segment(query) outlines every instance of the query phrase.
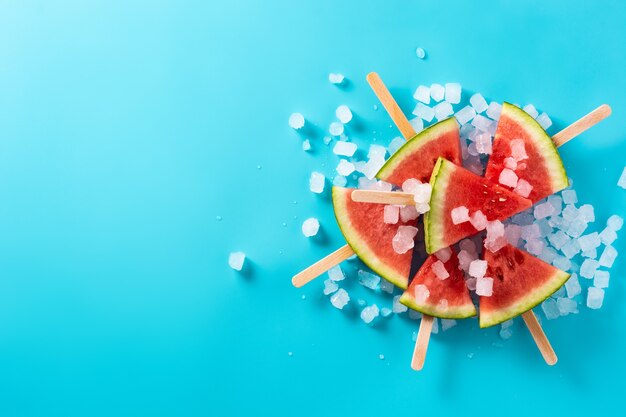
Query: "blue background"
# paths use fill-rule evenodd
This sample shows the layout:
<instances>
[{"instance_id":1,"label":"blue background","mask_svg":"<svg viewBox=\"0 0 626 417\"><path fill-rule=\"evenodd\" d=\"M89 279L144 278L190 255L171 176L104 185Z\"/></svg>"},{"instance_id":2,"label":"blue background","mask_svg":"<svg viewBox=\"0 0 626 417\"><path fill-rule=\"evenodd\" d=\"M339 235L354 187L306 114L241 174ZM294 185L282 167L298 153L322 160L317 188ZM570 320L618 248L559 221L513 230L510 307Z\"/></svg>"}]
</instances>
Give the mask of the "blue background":
<instances>
[{"instance_id":1,"label":"blue background","mask_svg":"<svg viewBox=\"0 0 626 417\"><path fill-rule=\"evenodd\" d=\"M365 128L356 141L388 143L397 133L364 81L367 71L378 70L408 114L415 85L455 81L492 99L535 104L552 116L557 131L605 101L614 107L613 116L561 150L582 202L594 203L599 224L614 212L625 216L626 192L614 186L626 162L626 77L626 2L549 1L449 2L224 1L23 1L0 2L0 416L220 415L457 415L496 415L508 411L544 415L608 413L623 404L625 293L623 258L617 260L604 308L543 323L561 361L554 367L546 367L519 320L512 340L500 342L496 329L480 331L473 319L433 337L424 371L416 374L408 368L417 322L398 315L374 327L362 325L355 310L336 311L321 293L321 279L298 291L289 284L291 275L344 243L334 221L328 198L308 192L308 177L315 168L330 173L335 163L319 137L312 136L313 154L302 153L300 137L286 124L290 112L298 111L325 130L338 104L348 104ZM310 215L320 218L324 236L309 241L300 234L301 221ZM226 258L233 250L245 250L251 261L243 275L229 269ZM345 90L329 85L327 75L332 71L343 72L351 81ZM414 57L417 45L427 49L426 61ZM617 250L626 251L623 235L617 242Z\"/></svg>"}]
</instances>

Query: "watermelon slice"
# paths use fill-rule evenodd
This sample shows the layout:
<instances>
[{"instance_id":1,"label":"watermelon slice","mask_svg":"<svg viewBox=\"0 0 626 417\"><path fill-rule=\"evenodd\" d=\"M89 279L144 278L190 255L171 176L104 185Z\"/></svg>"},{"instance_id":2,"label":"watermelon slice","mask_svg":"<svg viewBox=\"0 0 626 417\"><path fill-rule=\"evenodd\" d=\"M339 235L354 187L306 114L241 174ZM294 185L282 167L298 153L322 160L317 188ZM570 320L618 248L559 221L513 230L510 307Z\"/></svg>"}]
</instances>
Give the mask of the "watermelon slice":
<instances>
[{"instance_id":1,"label":"watermelon slice","mask_svg":"<svg viewBox=\"0 0 626 417\"><path fill-rule=\"evenodd\" d=\"M337 222L347 242L360 259L375 272L395 285L403 289L407 288L412 256L412 250L400 255L393 250L392 241L400 225L417 226L417 219L404 223L400 221L396 224L387 224L383 222L384 210L385 205L381 204L354 202L350 196L354 189L334 186L332 190L332 198Z\"/></svg>"},{"instance_id":2,"label":"watermelon slice","mask_svg":"<svg viewBox=\"0 0 626 417\"><path fill-rule=\"evenodd\" d=\"M532 187L530 194L526 196L534 203L568 186L568 179L562 161L554 143L550 137L536 121L523 110L509 103L504 103L493 143L493 150L486 169L485 177L493 182L498 183L501 172L506 168L506 159L512 156L511 141L522 139L528 158L518 161L514 170L519 179L527 181Z\"/></svg>"},{"instance_id":3,"label":"watermelon slice","mask_svg":"<svg viewBox=\"0 0 626 417\"><path fill-rule=\"evenodd\" d=\"M434 254L428 257L411 282L408 288L402 295L399 301L408 307L434 317L454 319L461 319L476 316L476 310L465 283L464 274L458 267L458 260L455 252L444 265L450 276L444 280L440 279L434 272L432 268L434 263L439 260ZM428 292L427 296L419 292L425 289L417 287L424 285Z\"/></svg>"},{"instance_id":4,"label":"watermelon slice","mask_svg":"<svg viewBox=\"0 0 626 417\"><path fill-rule=\"evenodd\" d=\"M570 275L511 245L508 245L496 252L486 251L484 257L488 264L486 276L493 277L493 288L491 296L481 296L479 300L480 306L480 313L479 322L481 328L492 326L510 319L531 309L540 303L562 286L566 282Z\"/></svg>"},{"instance_id":5,"label":"watermelon slice","mask_svg":"<svg viewBox=\"0 0 626 417\"><path fill-rule=\"evenodd\" d=\"M410 178L415 178L424 183L429 181L433 167L440 156L457 164L461 165L461 156L459 128L455 118L449 118L433 125L419 133L410 139L390 157L377 174L377 178L400 187L404 181Z\"/></svg>"},{"instance_id":6,"label":"watermelon slice","mask_svg":"<svg viewBox=\"0 0 626 417\"><path fill-rule=\"evenodd\" d=\"M432 192L430 204L431 208L425 215L424 219L426 250L431 254L443 248L448 247L466 237L476 234L478 230L469 222L464 222L456 225L452 222L451 211L458 207L465 206L469 211L470 216L479 210L485 215L488 221L503 220L532 206L531 201L490 181L440 157L434 169L430 181Z\"/></svg>"}]
</instances>

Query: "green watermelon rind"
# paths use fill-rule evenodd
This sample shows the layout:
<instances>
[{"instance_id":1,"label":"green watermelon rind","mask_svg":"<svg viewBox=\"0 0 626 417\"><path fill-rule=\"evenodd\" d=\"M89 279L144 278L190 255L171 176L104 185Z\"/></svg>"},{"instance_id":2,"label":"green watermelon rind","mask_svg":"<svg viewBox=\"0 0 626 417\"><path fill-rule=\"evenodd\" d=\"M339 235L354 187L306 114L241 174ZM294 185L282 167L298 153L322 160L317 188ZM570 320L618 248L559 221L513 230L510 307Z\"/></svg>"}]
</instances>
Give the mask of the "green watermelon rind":
<instances>
[{"instance_id":1,"label":"green watermelon rind","mask_svg":"<svg viewBox=\"0 0 626 417\"><path fill-rule=\"evenodd\" d=\"M443 240L444 234L444 226L445 222L443 218L444 214L446 189L450 179L450 174L453 170L448 168L453 168L452 163L440 157L435 165L430 179L430 183L432 190L430 204L430 211L426 212L424 216L424 228L426 249L427 253L432 254L438 250L448 246Z\"/></svg>"},{"instance_id":2,"label":"green watermelon rind","mask_svg":"<svg viewBox=\"0 0 626 417\"><path fill-rule=\"evenodd\" d=\"M376 273L401 289L406 289L408 284L408 278L390 268L381 260L377 254L368 247L361 236L350 224L348 220L348 211L344 203L345 193L351 193L353 189L349 189L342 187L332 186L332 199L334 208L334 212L337 223L347 243L358 257L371 269Z\"/></svg>"},{"instance_id":3,"label":"green watermelon rind","mask_svg":"<svg viewBox=\"0 0 626 417\"><path fill-rule=\"evenodd\" d=\"M385 181L393 175L398 167L409 157L419 151L422 147L431 142L438 139L444 134L453 130L458 130L458 124L455 118L451 117L434 124L407 140L385 163L376 175L376 178Z\"/></svg>"},{"instance_id":4,"label":"green watermelon rind","mask_svg":"<svg viewBox=\"0 0 626 417\"><path fill-rule=\"evenodd\" d=\"M550 173L550 182L552 186L552 192L555 193L569 186L569 181L561 157L553 140L539 124L536 120L523 110L516 106L504 101L502 111L504 112L521 126L523 126L528 133L538 151L544 158L544 163L548 172Z\"/></svg>"},{"instance_id":5,"label":"green watermelon rind","mask_svg":"<svg viewBox=\"0 0 626 417\"><path fill-rule=\"evenodd\" d=\"M558 270L540 287L535 289L524 297L515 302L513 305L498 310L485 316L482 310L479 316L479 324L480 328L487 328L501 323L513 318L526 312L537 306L564 285L571 275L564 271Z\"/></svg>"},{"instance_id":6,"label":"green watermelon rind","mask_svg":"<svg viewBox=\"0 0 626 417\"><path fill-rule=\"evenodd\" d=\"M467 304L451 308L451 306L445 309L440 309L434 304L418 304L413 296L406 290L401 296L399 300L400 303L412 309L427 315L440 318L449 319L463 319L476 316L477 312L476 308L471 301Z\"/></svg>"}]
</instances>

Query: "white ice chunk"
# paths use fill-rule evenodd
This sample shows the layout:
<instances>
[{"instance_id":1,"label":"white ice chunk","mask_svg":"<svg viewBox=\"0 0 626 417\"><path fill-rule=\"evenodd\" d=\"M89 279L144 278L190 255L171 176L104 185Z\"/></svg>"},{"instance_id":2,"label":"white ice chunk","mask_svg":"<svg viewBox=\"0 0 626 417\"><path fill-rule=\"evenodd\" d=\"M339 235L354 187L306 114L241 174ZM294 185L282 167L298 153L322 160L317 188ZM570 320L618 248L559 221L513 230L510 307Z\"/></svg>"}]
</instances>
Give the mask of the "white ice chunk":
<instances>
[{"instance_id":1,"label":"white ice chunk","mask_svg":"<svg viewBox=\"0 0 626 417\"><path fill-rule=\"evenodd\" d=\"M347 178L344 176L340 175L336 175L333 180L333 185L341 187L344 187L347 183Z\"/></svg>"},{"instance_id":2,"label":"white ice chunk","mask_svg":"<svg viewBox=\"0 0 626 417\"><path fill-rule=\"evenodd\" d=\"M414 293L415 300L418 304L422 304L423 303L427 300L430 294L430 292L426 286L422 284L419 284L415 286Z\"/></svg>"},{"instance_id":3,"label":"white ice chunk","mask_svg":"<svg viewBox=\"0 0 626 417\"><path fill-rule=\"evenodd\" d=\"M460 269L467 272L468 271L472 261L476 259L476 255L465 250L461 250L458 255L459 265L459 269Z\"/></svg>"},{"instance_id":4,"label":"white ice chunk","mask_svg":"<svg viewBox=\"0 0 626 417\"><path fill-rule=\"evenodd\" d=\"M476 245L470 238L467 238L462 240L459 243L459 248L473 254L477 254Z\"/></svg>"},{"instance_id":5,"label":"white ice chunk","mask_svg":"<svg viewBox=\"0 0 626 417\"><path fill-rule=\"evenodd\" d=\"M574 314L578 313L578 305L576 301L569 298L557 298L557 307L559 311L561 316L565 316L569 314Z\"/></svg>"},{"instance_id":6,"label":"white ice chunk","mask_svg":"<svg viewBox=\"0 0 626 417\"><path fill-rule=\"evenodd\" d=\"M576 191L572 189L567 189L563 191L562 190L561 196L562 194L563 202L566 204L576 204L578 201Z\"/></svg>"},{"instance_id":7,"label":"white ice chunk","mask_svg":"<svg viewBox=\"0 0 626 417\"><path fill-rule=\"evenodd\" d=\"M392 310L390 308L384 307L380 309L380 313L382 317L388 317L392 314ZM379 355L379 356L381 360L384 359L384 355Z\"/></svg>"},{"instance_id":8,"label":"white ice chunk","mask_svg":"<svg viewBox=\"0 0 626 417\"><path fill-rule=\"evenodd\" d=\"M358 274L358 279L360 284L370 289L375 290L378 288L381 278L377 275L363 270L359 270L357 274Z\"/></svg>"},{"instance_id":9,"label":"white ice chunk","mask_svg":"<svg viewBox=\"0 0 626 417\"><path fill-rule=\"evenodd\" d=\"M505 167L514 171L517 169L517 160L516 160L512 157L506 157L504 160L504 165Z\"/></svg>"},{"instance_id":10,"label":"white ice chunk","mask_svg":"<svg viewBox=\"0 0 626 417\"><path fill-rule=\"evenodd\" d=\"M449 261L452 255L452 250L448 247L436 251L435 255L441 262L445 263Z\"/></svg>"},{"instance_id":11,"label":"white ice chunk","mask_svg":"<svg viewBox=\"0 0 626 417\"><path fill-rule=\"evenodd\" d=\"M312 217L305 220L302 225L302 233L307 237L311 237L315 236L318 232L320 227L319 221L316 218Z\"/></svg>"},{"instance_id":12,"label":"white ice chunk","mask_svg":"<svg viewBox=\"0 0 626 417\"><path fill-rule=\"evenodd\" d=\"M486 216L483 214L481 210L479 210L475 212L470 216L470 222L475 229L480 231L485 229L487 225L488 221Z\"/></svg>"},{"instance_id":13,"label":"white ice chunk","mask_svg":"<svg viewBox=\"0 0 626 417\"><path fill-rule=\"evenodd\" d=\"M381 291L391 294L393 293L395 286L394 288L394 284L384 279L381 279L380 283L380 287Z\"/></svg>"},{"instance_id":14,"label":"white ice chunk","mask_svg":"<svg viewBox=\"0 0 626 417\"><path fill-rule=\"evenodd\" d=\"M524 140L520 139L514 139L510 141L511 156L519 162L523 160L528 159L528 156L526 152Z\"/></svg>"},{"instance_id":15,"label":"white ice chunk","mask_svg":"<svg viewBox=\"0 0 626 417\"><path fill-rule=\"evenodd\" d=\"M530 253L534 255L540 255L542 252L544 248L544 244L543 240L537 239L532 239L528 240L525 246L526 250Z\"/></svg>"},{"instance_id":16,"label":"white ice chunk","mask_svg":"<svg viewBox=\"0 0 626 417\"><path fill-rule=\"evenodd\" d=\"M343 83L345 79L344 75L340 73L330 73L328 77L330 83L332 84L339 85Z\"/></svg>"},{"instance_id":17,"label":"white ice chunk","mask_svg":"<svg viewBox=\"0 0 626 417\"><path fill-rule=\"evenodd\" d=\"M405 312L409 309L407 307L399 302L399 300L401 296L397 295L398 296L394 296L393 300L392 311L397 314Z\"/></svg>"},{"instance_id":18,"label":"white ice chunk","mask_svg":"<svg viewBox=\"0 0 626 417\"><path fill-rule=\"evenodd\" d=\"M355 171L355 167L353 163L346 161L348 160L341 159L338 164L336 168L337 173L343 176L347 176L354 172Z\"/></svg>"},{"instance_id":19,"label":"white ice chunk","mask_svg":"<svg viewBox=\"0 0 626 417\"><path fill-rule=\"evenodd\" d=\"M568 298L573 298L581 293L581 286L577 274L573 273L567 281L566 280L565 286Z\"/></svg>"},{"instance_id":20,"label":"white ice chunk","mask_svg":"<svg viewBox=\"0 0 626 417\"><path fill-rule=\"evenodd\" d=\"M579 272L582 277L590 279L594 277L596 271L599 266L599 265L598 261L591 259L585 259L582 264Z\"/></svg>"},{"instance_id":21,"label":"white ice chunk","mask_svg":"<svg viewBox=\"0 0 626 417\"><path fill-rule=\"evenodd\" d=\"M235 270L237 271L241 271L243 267L245 260L246 256L245 253L241 252L234 252L230 253L228 262L230 267Z\"/></svg>"},{"instance_id":22,"label":"white ice chunk","mask_svg":"<svg viewBox=\"0 0 626 417\"><path fill-rule=\"evenodd\" d=\"M476 112L477 113L481 113L488 109L489 106L483 96L479 93L474 93L470 98L470 103Z\"/></svg>"},{"instance_id":23,"label":"white ice chunk","mask_svg":"<svg viewBox=\"0 0 626 417\"><path fill-rule=\"evenodd\" d=\"M571 259L580 252L581 248L580 247L579 241L575 239L573 239L567 243L561 248L561 252L568 258Z\"/></svg>"},{"instance_id":24,"label":"white ice chunk","mask_svg":"<svg viewBox=\"0 0 626 417\"><path fill-rule=\"evenodd\" d=\"M487 233L484 243L485 248L495 253L504 247L507 243L505 235L505 228L503 224L498 220L488 222L486 227Z\"/></svg>"},{"instance_id":25,"label":"white ice chunk","mask_svg":"<svg viewBox=\"0 0 626 417\"><path fill-rule=\"evenodd\" d=\"M519 179L517 184L514 190L517 194L525 198L529 198L528 197L532 191L533 187L530 183L523 179Z\"/></svg>"},{"instance_id":26,"label":"white ice chunk","mask_svg":"<svg viewBox=\"0 0 626 417\"><path fill-rule=\"evenodd\" d=\"M332 122L329 126L329 133L333 136L339 136L343 134L344 130L344 126L342 123L338 122Z\"/></svg>"},{"instance_id":27,"label":"white ice chunk","mask_svg":"<svg viewBox=\"0 0 626 417\"><path fill-rule=\"evenodd\" d=\"M610 245L606 246L600 257L599 261L599 265L604 267L611 268L618 254L617 250L613 247L613 246Z\"/></svg>"},{"instance_id":28,"label":"white ice chunk","mask_svg":"<svg viewBox=\"0 0 626 417\"><path fill-rule=\"evenodd\" d=\"M548 239L552 245L554 247L557 249L561 249L565 244L569 242L569 238L566 234L559 230L558 231L548 237Z\"/></svg>"},{"instance_id":29,"label":"white ice chunk","mask_svg":"<svg viewBox=\"0 0 626 417\"><path fill-rule=\"evenodd\" d=\"M445 101L452 104L457 104L461 101L462 86L458 83L445 83Z\"/></svg>"},{"instance_id":30,"label":"white ice chunk","mask_svg":"<svg viewBox=\"0 0 626 417\"><path fill-rule=\"evenodd\" d=\"M445 87L439 84L432 84L430 88L431 96L434 100L438 102L444 99L445 91Z\"/></svg>"},{"instance_id":31,"label":"white ice chunk","mask_svg":"<svg viewBox=\"0 0 626 417\"><path fill-rule=\"evenodd\" d=\"M534 217L537 219L543 219L554 214L555 214L556 211L553 205L548 202L544 203L542 203L535 206L534 209Z\"/></svg>"},{"instance_id":32,"label":"white ice chunk","mask_svg":"<svg viewBox=\"0 0 626 417\"><path fill-rule=\"evenodd\" d=\"M459 206L451 210L451 217L453 224L457 225L458 224L466 222L470 220L468 207L463 206Z\"/></svg>"},{"instance_id":33,"label":"white ice chunk","mask_svg":"<svg viewBox=\"0 0 626 417\"><path fill-rule=\"evenodd\" d=\"M448 102L446 101L436 104L433 109L434 113L434 114L438 121L440 121L447 118L453 114L454 112L452 105Z\"/></svg>"},{"instance_id":34,"label":"white ice chunk","mask_svg":"<svg viewBox=\"0 0 626 417\"><path fill-rule=\"evenodd\" d=\"M345 124L349 123L352 119L353 116L351 111L348 106L344 105L340 105L336 110L335 114L338 119L339 119L341 123Z\"/></svg>"},{"instance_id":35,"label":"white ice chunk","mask_svg":"<svg viewBox=\"0 0 626 417\"><path fill-rule=\"evenodd\" d=\"M417 48L416 49L416 56L420 59L424 59L426 55L426 53L424 49L420 47L419 47Z\"/></svg>"},{"instance_id":36,"label":"white ice chunk","mask_svg":"<svg viewBox=\"0 0 626 417\"><path fill-rule=\"evenodd\" d=\"M412 113L413 114L426 121L429 122L435 117L435 110L432 108L420 102L418 102Z\"/></svg>"},{"instance_id":37,"label":"white ice chunk","mask_svg":"<svg viewBox=\"0 0 626 417\"><path fill-rule=\"evenodd\" d=\"M493 289L493 278L487 277L481 277L477 278L476 285L476 294L480 296L491 296Z\"/></svg>"},{"instance_id":38,"label":"white ice chunk","mask_svg":"<svg viewBox=\"0 0 626 417\"><path fill-rule=\"evenodd\" d=\"M500 184L513 188L517 186L518 182L518 178L517 174L513 171L507 168L504 168L501 172L498 180Z\"/></svg>"},{"instance_id":39,"label":"white ice chunk","mask_svg":"<svg viewBox=\"0 0 626 417\"><path fill-rule=\"evenodd\" d=\"M522 231L522 227L518 225L512 224L510 224L505 227L505 236L508 242L516 247L519 242L519 240L521 236Z\"/></svg>"},{"instance_id":40,"label":"white ice chunk","mask_svg":"<svg viewBox=\"0 0 626 417\"><path fill-rule=\"evenodd\" d=\"M367 324L370 324L375 318L379 316L379 309L376 304L373 304L373 305L365 307L361 312L360 316L363 321Z\"/></svg>"},{"instance_id":41,"label":"white ice chunk","mask_svg":"<svg viewBox=\"0 0 626 417\"><path fill-rule=\"evenodd\" d=\"M493 120L499 120L502 109L502 105L496 102L492 101L489 105L486 111L487 116Z\"/></svg>"},{"instance_id":42,"label":"white ice chunk","mask_svg":"<svg viewBox=\"0 0 626 417\"><path fill-rule=\"evenodd\" d=\"M618 215L613 215L608 218L607 223L607 227L615 231L619 231L622 227L624 222L623 218Z\"/></svg>"},{"instance_id":43,"label":"white ice chunk","mask_svg":"<svg viewBox=\"0 0 626 417\"><path fill-rule=\"evenodd\" d=\"M445 331L455 326L456 324L456 320L452 319L441 319L441 325L442 331Z\"/></svg>"},{"instance_id":44,"label":"white ice chunk","mask_svg":"<svg viewBox=\"0 0 626 417\"><path fill-rule=\"evenodd\" d=\"M541 305L543 311L545 315L548 320L552 320L557 318L560 316L560 312L557 305L556 301L552 298L547 298Z\"/></svg>"},{"instance_id":45,"label":"white ice chunk","mask_svg":"<svg viewBox=\"0 0 626 417\"><path fill-rule=\"evenodd\" d=\"M476 112L470 105L464 107L455 114L455 116L460 125L464 125L468 123L470 121L476 116Z\"/></svg>"},{"instance_id":46,"label":"white ice chunk","mask_svg":"<svg viewBox=\"0 0 626 417\"><path fill-rule=\"evenodd\" d=\"M413 96L414 98L415 99L425 104L429 104L430 102L430 88L426 86L421 85L417 87Z\"/></svg>"},{"instance_id":47,"label":"white ice chunk","mask_svg":"<svg viewBox=\"0 0 626 417\"><path fill-rule=\"evenodd\" d=\"M587 302L586 303L587 307L591 309L599 309L602 307L604 296L604 290L594 287L590 287L588 290Z\"/></svg>"},{"instance_id":48,"label":"white ice chunk","mask_svg":"<svg viewBox=\"0 0 626 417\"><path fill-rule=\"evenodd\" d=\"M536 120L543 129L546 130L552 125L552 122L548 115L544 112L543 111L536 119Z\"/></svg>"},{"instance_id":49,"label":"white ice chunk","mask_svg":"<svg viewBox=\"0 0 626 417\"><path fill-rule=\"evenodd\" d=\"M395 137L390 143L388 146L388 151L391 156L407 142L401 137Z\"/></svg>"},{"instance_id":50,"label":"white ice chunk","mask_svg":"<svg viewBox=\"0 0 626 417\"><path fill-rule=\"evenodd\" d=\"M416 208L416 206L404 206L400 208L400 220L404 223L408 222L409 221L417 219L419 217L419 213Z\"/></svg>"},{"instance_id":51,"label":"white ice chunk","mask_svg":"<svg viewBox=\"0 0 626 417\"><path fill-rule=\"evenodd\" d=\"M600 246L601 240L597 232L595 232L579 237L578 240L579 245L582 251L587 251L592 250Z\"/></svg>"},{"instance_id":52,"label":"white ice chunk","mask_svg":"<svg viewBox=\"0 0 626 417\"><path fill-rule=\"evenodd\" d=\"M399 218L400 209L398 206L390 205L386 205L384 208L383 221L387 224L395 224L398 222Z\"/></svg>"},{"instance_id":53,"label":"white ice chunk","mask_svg":"<svg viewBox=\"0 0 626 417\"><path fill-rule=\"evenodd\" d=\"M469 275L476 278L483 278L487 270L487 261L483 260L476 259L471 262L469 268Z\"/></svg>"},{"instance_id":54,"label":"white ice chunk","mask_svg":"<svg viewBox=\"0 0 626 417\"><path fill-rule=\"evenodd\" d=\"M330 301L333 306L338 309L343 309L343 308L350 300L349 294L342 288L341 288L330 297Z\"/></svg>"},{"instance_id":55,"label":"white ice chunk","mask_svg":"<svg viewBox=\"0 0 626 417\"><path fill-rule=\"evenodd\" d=\"M311 148L310 140L306 139L302 142L302 147L303 151L309 151Z\"/></svg>"},{"instance_id":56,"label":"white ice chunk","mask_svg":"<svg viewBox=\"0 0 626 417\"><path fill-rule=\"evenodd\" d=\"M325 177L323 174L314 171L311 175L309 181L310 189L313 193L317 193L319 194L323 192L325 183Z\"/></svg>"},{"instance_id":57,"label":"white ice chunk","mask_svg":"<svg viewBox=\"0 0 626 417\"><path fill-rule=\"evenodd\" d=\"M419 117L414 117L416 118L409 119L409 123L413 128L416 133L418 133L423 130L424 126L423 120Z\"/></svg>"},{"instance_id":58,"label":"white ice chunk","mask_svg":"<svg viewBox=\"0 0 626 417\"><path fill-rule=\"evenodd\" d=\"M486 132L491 132L493 122L489 119L479 114L473 118L471 124L481 131Z\"/></svg>"},{"instance_id":59,"label":"white ice chunk","mask_svg":"<svg viewBox=\"0 0 626 417\"><path fill-rule=\"evenodd\" d=\"M398 230L396 234L392 240L392 246L395 252L401 254L405 253L414 247L414 239L417 234L418 228L411 226L399 226Z\"/></svg>"},{"instance_id":60,"label":"white ice chunk","mask_svg":"<svg viewBox=\"0 0 626 417\"><path fill-rule=\"evenodd\" d=\"M329 295L333 293L339 289L338 284L334 281L330 279L328 279L324 281L324 287L323 291L324 295Z\"/></svg>"},{"instance_id":61,"label":"white ice chunk","mask_svg":"<svg viewBox=\"0 0 626 417\"><path fill-rule=\"evenodd\" d=\"M572 264L570 260L570 259L567 258L563 256L555 256L555 257L552 262L553 266L564 271L566 271L570 269Z\"/></svg>"},{"instance_id":62,"label":"white ice chunk","mask_svg":"<svg viewBox=\"0 0 626 417\"><path fill-rule=\"evenodd\" d=\"M289 120L289 126L292 128L297 130L302 128L304 126L305 122L304 116L300 113L294 113L290 115Z\"/></svg>"},{"instance_id":63,"label":"white ice chunk","mask_svg":"<svg viewBox=\"0 0 626 417\"><path fill-rule=\"evenodd\" d=\"M541 237L541 231L539 226L537 223L533 223L533 224L522 226L522 230L521 235L522 238L527 241L533 239Z\"/></svg>"},{"instance_id":64,"label":"white ice chunk","mask_svg":"<svg viewBox=\"0 0 626 417\"><path fill-rule=\"evenodd\" d=\"M604 270L596 270L593 283L594 287L599 288L606 288L609 286L610 274L608 271Z\"/></svg>"},{"instance_id":65,"label":"white ice chunk","mask_svg":"<svg viewBox=\"0 0 626 417\"><path fill-rule=\"evenodd\" d=\"M475 139L475 143L476 149L479 154L488 155L492 154L492 136L488 133L484 132L478 135L477 135Z\"/></svg>"},{"instance_id":66,"label":"white ice chunk","mask_svg":"<svg viewBox=\"0 0 626 417\"><path fill-rule=\"evenodd\" d=\"M336 265L328 270L328 274L329 278L333 281L341 281L345 279L345 275L343 271L340 266L341 265Z\"/></svg>"},{"instance_id":67,"label":"white ice chunk","mask_svg":"<svg viewBox=\"0 0 626 417\"><path fill-rule=\"evenodd\" d=\"M432 264L431 268L433 272L440 280L444 280L448 278L449 278L450 275L442 261L438 260Z\"/></svg>"},{"instance_id":68,"label":"white ice chunk","mask_svg":"<svg viewBox=\"0 0 626 417\"><path fill-rule=\"evenodd\" d=\"M537 110L533 104L529 104L525 106L524 105L523 110L530 115L533 119L537 118L537 117L539 114Z\"/></svg>"}]
</instances>

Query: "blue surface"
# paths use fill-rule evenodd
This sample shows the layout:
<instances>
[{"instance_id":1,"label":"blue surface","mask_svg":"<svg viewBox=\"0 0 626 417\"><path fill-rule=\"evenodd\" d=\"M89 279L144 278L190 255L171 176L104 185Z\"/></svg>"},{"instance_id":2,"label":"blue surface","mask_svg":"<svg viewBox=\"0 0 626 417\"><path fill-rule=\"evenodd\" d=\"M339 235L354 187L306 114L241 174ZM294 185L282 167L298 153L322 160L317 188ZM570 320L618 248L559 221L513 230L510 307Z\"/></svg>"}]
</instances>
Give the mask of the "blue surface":
<instances>
[{"instance_id":1,"label":"blue surface","mask_svg":"<svg viewBox=\"0 0 626 417\"><path fill-rule=\"evenodd\" d=\"M510 407L521 415L606 414L623 404L625 290L623 258L618 258L604 308L543 323L561 360L553 369L545 365L519 321L513 337L500 348L496 329L480 331L473 320L432 338L425 370L418 374L408 368L417 323L399 316L373 329L361 323L353 310L336 311L321 293L321 280L297 291L289 284L291 275L343 243L328 200L308 192L307 179L313 168L330 172L335 163L317 137L311 137L316 153L303 154L299 137L286 125L290 112L299 111L325 130L338 104L349 104L364 126L356 141L388 143L397 133L364 81L366 72L377 70L409 113L412 90L419 83L456 81L493 99L536 104L563 127L605 101L613 106L613 116L561 150L582 202L594 203L600 224L612 213L625 214L626 192L614 186L626 161L626 77L626 2L504 1L488 6L465 2L336 2L321 0L304 4L291 2L111 1L3 2L0 6L0 318L0 416L279 415L499 415ZM321 219L325 239L310 241L300 235L301 220L314 215ZM244 275L227 268L228 252L243 249L252 261ZM351 80L347 90L329 85L327 74L339 70ZM416 59L415 47L425 47L427 60ZM616 248L626 251L623 235Z\"/></svg>"}]
</instances>

